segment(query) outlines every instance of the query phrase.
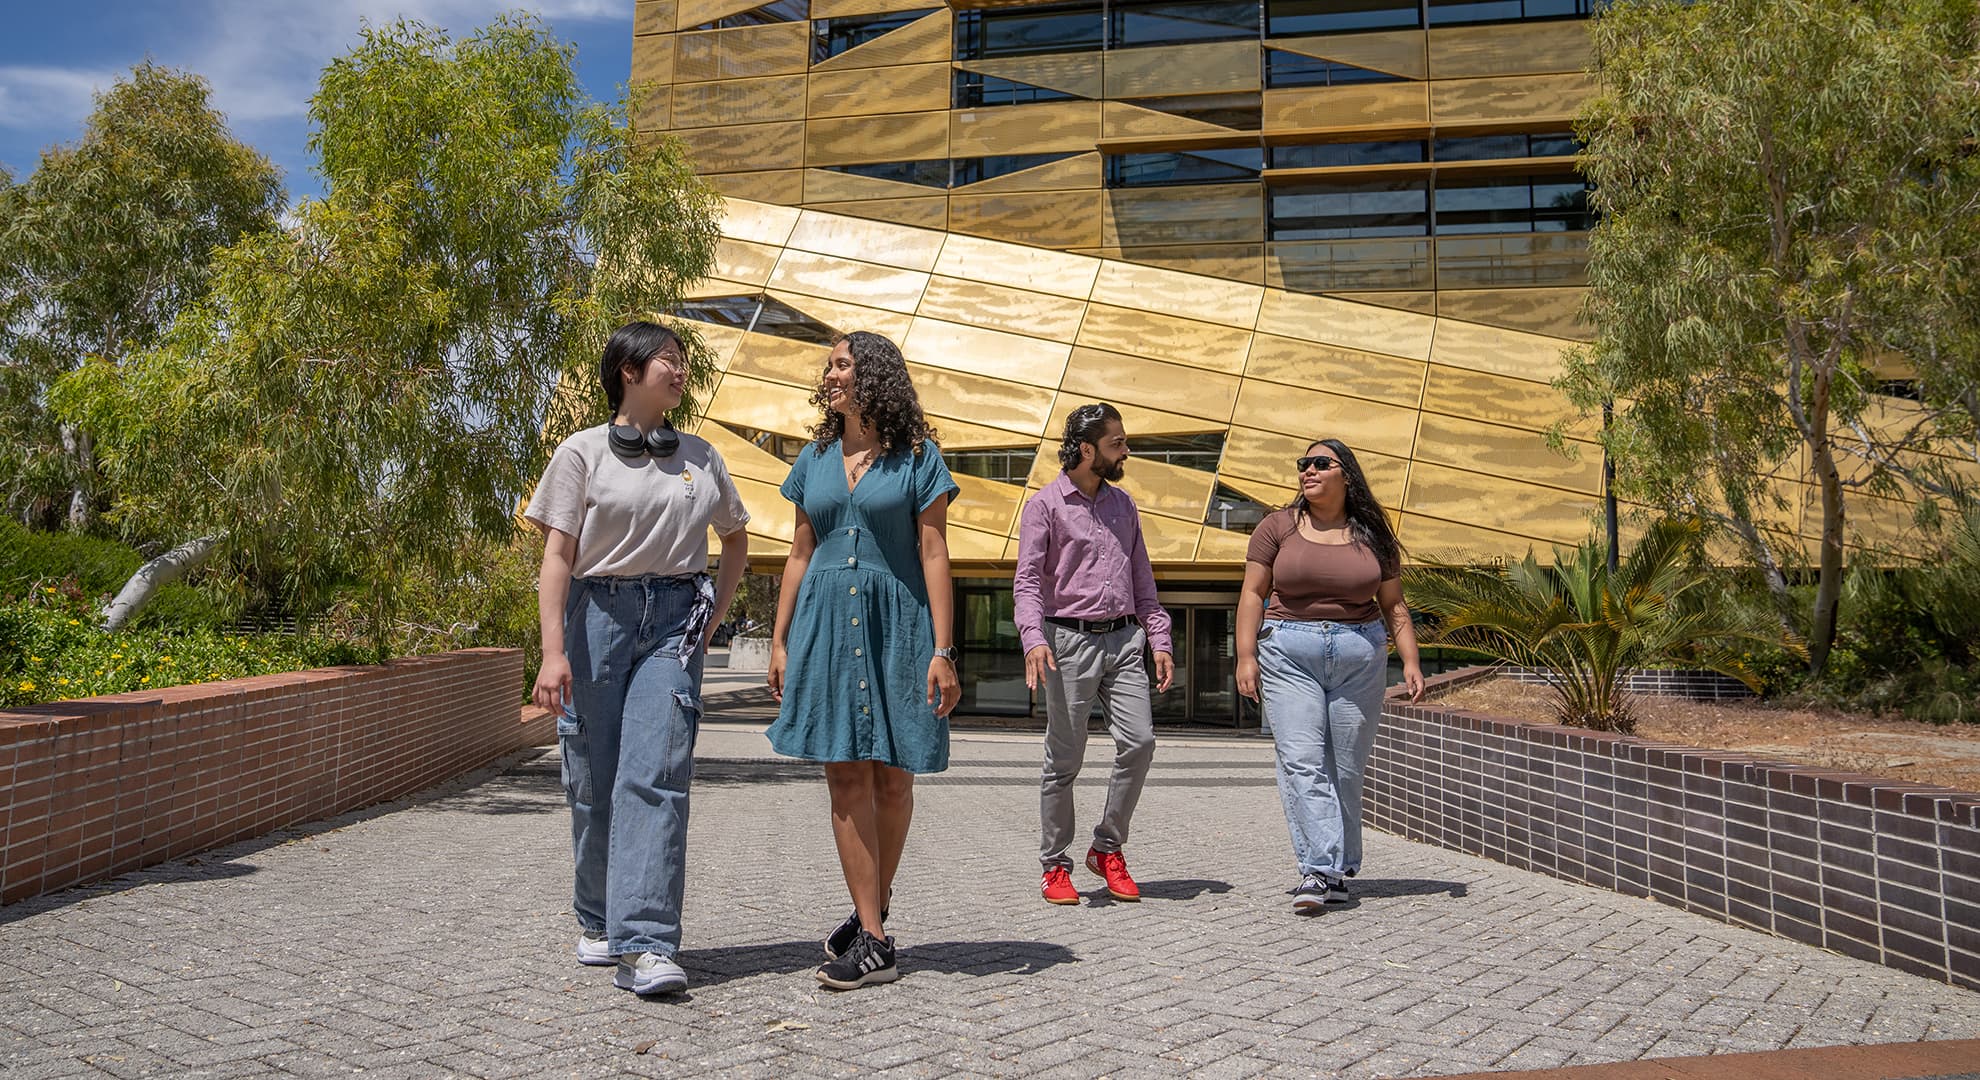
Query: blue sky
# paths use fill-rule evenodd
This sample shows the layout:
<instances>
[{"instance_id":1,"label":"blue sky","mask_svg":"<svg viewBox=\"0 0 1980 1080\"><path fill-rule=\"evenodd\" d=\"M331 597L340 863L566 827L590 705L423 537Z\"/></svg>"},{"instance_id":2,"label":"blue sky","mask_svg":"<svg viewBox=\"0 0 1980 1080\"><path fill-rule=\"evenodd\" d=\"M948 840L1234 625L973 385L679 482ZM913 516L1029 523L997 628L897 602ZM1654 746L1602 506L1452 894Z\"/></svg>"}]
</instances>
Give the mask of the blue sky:
<instances>
[{"instance_id":1,"label":"blue sky","mask_svg":"<svg viewBox=\"0 0 1980 1080\"><path fill-rule=\"evenodd\" d=\"M160 64L202 74L212 83L214 104L225 114L235 135L258 148L280 167L292 198L320 193L307 151L307 102L323 64L352 46L365 19L379 25L403 16L462 34L511 9L533 12L560 38L578 46L578 70L592 98L614 100L629 74L634 0L99 0L0 0L0 152L0 162L20 180L33 170L42 148L79 139L96 90L103 89L147 56Z\"/></svg>"}]
</instances>

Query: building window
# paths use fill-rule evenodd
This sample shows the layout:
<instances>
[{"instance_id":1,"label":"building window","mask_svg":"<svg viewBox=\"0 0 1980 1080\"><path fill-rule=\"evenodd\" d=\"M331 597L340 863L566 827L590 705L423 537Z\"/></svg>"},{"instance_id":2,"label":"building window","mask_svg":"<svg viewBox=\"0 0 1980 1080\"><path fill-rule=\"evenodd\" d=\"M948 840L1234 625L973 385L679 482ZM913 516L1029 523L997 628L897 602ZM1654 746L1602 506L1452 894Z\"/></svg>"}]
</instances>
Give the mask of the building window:
<instances>
[{"instance_id":1,"label":"building window","mask_svg":"<svg viewBox=\"0 0 1980 1080\"><path fill-rule=\"evenodd\" d=\"M1106 158L1106 185L1111 188L1230 183L1257 180L1263 165L1263 151L1256 147L1230 149L1203 149L1162 153L1111 155Z\"/></svg>"},{"instance_id":2,"label":"building window","mask_svg":"<svg viewBox=\"0 0 1980 1080\"><path fill-rule=\"evenodd\" d=\"M930 8L909 11L813 20L812 64L816 64L916 21L940 9Z\"/></svg>"},{"instance_id":3,"label":"building window","mask_svg":"<svg viewBox=\"0 0 1980 1080\"><path fill-rule=\"evenodd\" d=\"M1207 507L1204 523L1213 527L1250 534L1254 531L1259 522L1275 510L1219 483Z\"/></svg>"},{"instance_id":4,"label":"building window","mask_svg":"<svg viewBox=\"0 0 1980 1080\"><path fill-rule=\"evenodd\" d=\"M1077 99L1077 95L1062 91L986 75L982 73L957 69L954 74L953 104L955 108L971 108L989 106L1024 104L1047 101Z\"/></svg>"},{"instance_id":5,"label":"building window","mask_svg":"<svg viewBox=\"0 0 1980 1080\"><path fill-rule=\"evenodd\" d=\"M1069 153L1046 153L1042 154L1008 155L955 159L952 163L952 185L962 186L1051 163L1073 156Z\"/></svg>"},{"instance_id":6,"label":"building window","mask_svg":"<svg viewBox=\"0 0 1980 1080\"><path fill-rule=\"evenodd\" d=\"M786 435L768 431L722 423L723 427L740 437L788 463L794 464L803 448L814 440L802 437Z\"/></svg>"},{"instance_id":7,"label":"building window","mask_svg":"<svg viewBox=\"0 0 1980 1080\"><path fill-rule=\"evenodd\" d=\"M1277 49L1267 49L1265 63L1265 88L1270 89L1343 85L1403 81L1401 76Z\"/></svg>"},{"instance_id":8,"label":"building window","mask_svg":"<svg viewBox=\"0 0 1980 1080\"><path fill-rule=\"evenodd\" d=\"M1023 487L1037 458L1037 449L1034 445L1019 448L977 449L941 452L944 462L952 472Z\"/></svg>"},{"instance_id":9,"label":"building window","mask_svg":"<svg viewBox=\"0 0 1980 1080\"><path fill-rule=\"evenodd\" d=\"M1110 3L1108 7L1109 25L1108 47L1118 48L1257 38L1260 24L1260 4L1255 0L1213 0L1207 3L1161 2Z\"/></svg>"},{"instance_id":10,"label":"building window","mask_svg":"<svg viewBox=\"0 0 1980 1080\"><path fill-rule=\"evenodd\" d=\"M1581 145L1572 133L1566 132L1539 133L1440 138L1433 145L1435 159L1441 162L1485 160L1528 157L1572 156L1580 152Z\"/></svg>"},{"instance_id":11,"label":"building window","mask_svg":"<svg viewBox=\"0 0 1980 1080\"><path fill-rule=\"evenodd\" d=\"M1381 181L1290 185L1271 189L1268 204L1268 238L1275 241L1415 236L1429 235L1430 225L1428 182L1421 180L1385 180Z\"/></svg>"},{"instance_id":12,"label":"building window","mask_svg":"<svg viewBox=\"0 0 1980 1080\"><path fill-rule=\"evenodd\" d=\"M1262 96L1255 92L1224 94L1186 95L1155 98L1117 99L1122 103L1161 112L1174 116L1238 130L1257 131L1262 127Z\"/></svg>"},{"instance_id":13,"label":"building window","mask_svg":"<svg viewBox=\"0 0 1980 1080\"><path fill-rule=\"evenodd\" d=\"M1579 176L1440 178L1436 191L1435 230L1439 236L1490 233L1586 231L1593 225L1587 201L1588 185Z\"/></svg>"},{"instance_id":14,"label":"building window","mask_svg":"<svg viewBox=\"0 0 1980 1080\"><path fill-rule=\"evenodd\" d=\"M1268 37L1297 36L1379 29L1414 28L1422 25L1421 9L1417 0L1266 0L1266 33Z\"/></svg>"},{"instance_id":15,"label":"building window","mask_svg":"<svg viewBox=\"0 0 1980 1080\"><path fill-rule=\"evenodd\" d=\"M687 301L674 310L676 315L698 321L815 344L828 345L838 340L838 331L807 314L764 294L699 298Z\"/></svg>"},{"instance_id":16,"label":"building window","mask_svg":"<svg viewBox=\"0 0 1980 1080\"><path fill-rule=\"evenodd\" d=\"M955 16L955 59L962 60L1065 52L1096 51L1103 48L1106 20L1101 4L1043 8L959 10Z\"/></svg>"},{"instance_id":17,"label":"building window","mask_svg":"<svg viewBox=\"0 0 1980 1080\"><path fill-rule=\"evenodd\" d=\"M1387 164L1420 163L1426 160L1426 143L1421 140L1396 140L1392 141L1348 143L1330 143L1278 146L1271 148L1270 164L1273 169L1347 167Z\"/></svg>"},{"instance_id":18,"label":"building window","mask_svg":"<svg viewBox=\"0 0 1980 1080\"><path fill-rule=\"evenodd\" d=\"M731 15L690 28L694 30L722 29L798 21L806 19L809 13L809 0L775 0L777 1L747 11Z\"/></svg>"},{"instance_id":19,"label":"building window","mask_svg":"<svg viewBox=\"0 0 1980 1080\"><path fill-rule=\"evenodd\" d=\"M1585 18L1591 14L1592 0L1429 0L1429 21L1432 26L1477 23L1570 18Z\"/></svg>"},{"instance_id":20,"label":"building window","mask_svg":"<svg viewBox=\"0 0 1980 1080\"><path fill-rule=\"evenodd\" d=\"M1215 472L1219 466L1225 439L1224 434L1220 432L1185 435L1162 435L1130 436L1129 442L1134 457L1207 472Z\"/></svg>"},{"instance_id":21,"label":"building window","mask_svg":"<svg viewBox=\"0 0 1980 1080\"><path fill-rule=\"evenodd\" d=\"M950 180L950 163L948 159L928 159L926 160L825 166L828 170L873 178L936 188L948 188Z\"/></svg>"}]
</instances>

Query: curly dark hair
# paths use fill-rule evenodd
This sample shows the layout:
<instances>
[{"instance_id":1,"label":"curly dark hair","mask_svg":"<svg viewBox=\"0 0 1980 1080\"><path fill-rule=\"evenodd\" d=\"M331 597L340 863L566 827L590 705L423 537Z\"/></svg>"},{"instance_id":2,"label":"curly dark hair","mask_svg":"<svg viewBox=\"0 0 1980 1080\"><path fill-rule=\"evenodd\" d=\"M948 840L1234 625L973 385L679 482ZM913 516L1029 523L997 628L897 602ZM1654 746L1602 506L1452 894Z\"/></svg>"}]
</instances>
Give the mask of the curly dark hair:
<instances>
[{"instance_id":1,"label":"curly dark hair","mask_svg":"<svg viewBox=\"0 0 1980 1080\"><path fill-rule=\"evenodd\" d=\"M924 442L937 441L937 433L925 418L899 348L885 336L865 331L853 331L838 340L848 343L854 363L853 400L864 426L875 431L881 456L906 446L918 450ZM822 380L810 400L823 414L811 432L820 451L844 435L845 417L830 407Z\"/></svg>"},{"instance_id":2,"label":"curly dark hair","mask_svg":"<svg viewBox=\"0 0 1980 1080\"><path fill-rule=\"evenodd\" d=\"M1375 555L1385 578L1399 574L1403 549L1387 517L1377 501L1353 452L1340 439L1318 439L1308 445L1308 453L1322 445L1330 451L1343 471L1346 482L1344 508L1351 536ZM1297 518L1310 514L1303 491L1288 506Z\"/></svg>"},{"instance_id":3,"label":"curly dark hair","mask_svg":"<svg viewBox=\"0 0 1980 1080\"><path fill-rule=\"evenodd\" d=\"M1058 456L1064 470L1070 470L1078 466L1082 459L1081 444L1098 444L1109 421L1122 421L1122 415L1117 408L1108 403L1101 402L1079 406L1069 413L1067 419Z\"/></svg>"}]
</instances>

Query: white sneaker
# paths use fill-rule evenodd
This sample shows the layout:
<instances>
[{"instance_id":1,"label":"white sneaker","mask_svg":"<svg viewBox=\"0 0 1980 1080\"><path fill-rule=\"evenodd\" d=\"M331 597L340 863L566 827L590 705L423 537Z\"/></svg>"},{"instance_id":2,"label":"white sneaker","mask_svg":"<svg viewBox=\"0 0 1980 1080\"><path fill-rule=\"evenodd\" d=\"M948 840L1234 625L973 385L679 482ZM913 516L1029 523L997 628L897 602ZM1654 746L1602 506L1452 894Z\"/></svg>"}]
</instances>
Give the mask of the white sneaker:
<instances>
[{"instance_id":1,"label":"white sneaker","mask_svg":"<svg viewBox=\"0 0 1980 1080\"><path fill-rule=\"evenodd\" d=\"M574 951L579 964L589 966L611 966L616 962L609 950L609 942L604 935L585 931L578 940Z\"/></svg>"},{"instance_id":2,"label":"white sneaker","mask_svg":"<svg viewBox=\"0 0 1980 1080\"><path fill-rule=\"evenodd\" d=\"M655 952L626 953L618 957L614 980L616 986L643 995L683 991L687 989L687 979L683 969L668 956Z\"/></svg>"}]
</instances>

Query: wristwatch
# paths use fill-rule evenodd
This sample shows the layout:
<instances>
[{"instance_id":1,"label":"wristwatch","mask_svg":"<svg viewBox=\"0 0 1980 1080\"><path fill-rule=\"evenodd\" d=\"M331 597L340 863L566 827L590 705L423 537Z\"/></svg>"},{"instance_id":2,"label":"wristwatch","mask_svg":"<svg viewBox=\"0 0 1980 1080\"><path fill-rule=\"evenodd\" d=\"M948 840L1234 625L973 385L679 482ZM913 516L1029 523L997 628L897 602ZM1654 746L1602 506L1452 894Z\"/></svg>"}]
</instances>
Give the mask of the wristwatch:
<instances>
[{"instance_id":1,"label":"wristwatch","mask_svg":"<svg viewBox=\"0 0 1980 1080\"><path fill-rule=\"evenodd\" d=\"M933 649L933 656L949 660L953 666L956 662L958 654L958 649L954 647L942 647Z\"/></svg>"}]
</instances>

